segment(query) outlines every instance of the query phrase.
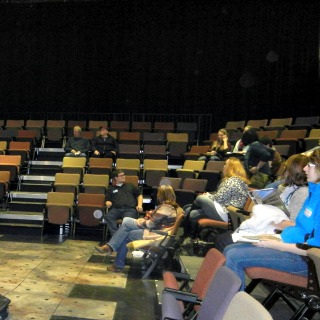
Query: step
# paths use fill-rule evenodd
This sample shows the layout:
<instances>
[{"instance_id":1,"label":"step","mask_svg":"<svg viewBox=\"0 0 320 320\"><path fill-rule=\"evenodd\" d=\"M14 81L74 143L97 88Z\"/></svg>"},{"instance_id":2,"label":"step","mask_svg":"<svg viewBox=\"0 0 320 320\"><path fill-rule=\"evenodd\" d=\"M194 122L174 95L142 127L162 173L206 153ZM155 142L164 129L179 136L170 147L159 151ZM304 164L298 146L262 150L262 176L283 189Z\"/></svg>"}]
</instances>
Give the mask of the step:
<instances>
[{"instance_id":1,"label":"step","mask_svg":"<svg viewBox=\"0 0 320 320\"><path fill-rule=\"evenodd\" d=\"M30 211L39 213L43 213L44 212L45 202L18 201L8 202L8 209L11 211L15 211L19 212Z\"/></svg>"},{"instance_id":2,"label":"step","mask_svg":"<svg viewBox=\"0 0 320 320\"><path fill-rule=\"evenodd\" d=\"M10 192L10 201L15 201L23 199L24 201L29 202L46 202L47 197L47 193L43 192L33 193L35 192L28 192L12 191L14 192Z\"/></svg>"},{"instance_id":3,"label":"step","mask_svg":"<svg viewBox=\"0 0 320 320\"><path fill-rule=\"evenodd\" d=\"M21 183L23 184L19 185L19 190L22 192L30 192L35 193L40 192L47 193L52 191L52 184L31 183Z\"/></svg>"},{"instance_id":4,"label":"step","mask_svg":"<svg viewBox=\"0 0 320 320\"><path fill-rule=\"evenodd\" d=\"M0 225L2 226L23 227L32 227L43 228L44 217L43 213L31 212L24 212L24 213L16 211L11 211L7 213L0 213Z\"/></svg>"},{"instance_id":5,"label":"step","mask_svg":"<svg viewBox=\"0 0 320 320\"><path fill-rule=\"evenodd\" d=\"M62 161L46 161L34 160L28 162L28 174L30 175L41 176L52 176L59 172L61 172Z\"/></svg>"},{"instance_id":6,"label":"step","mask_svg":"<svg viewBox=\"0 0 320 320\"><path fill-rule=\"evenodd\" d=\"M63 148L36 148L35 157L38 160L62 160L65 154L65 152Z\"/></svg>"}]
</instances>

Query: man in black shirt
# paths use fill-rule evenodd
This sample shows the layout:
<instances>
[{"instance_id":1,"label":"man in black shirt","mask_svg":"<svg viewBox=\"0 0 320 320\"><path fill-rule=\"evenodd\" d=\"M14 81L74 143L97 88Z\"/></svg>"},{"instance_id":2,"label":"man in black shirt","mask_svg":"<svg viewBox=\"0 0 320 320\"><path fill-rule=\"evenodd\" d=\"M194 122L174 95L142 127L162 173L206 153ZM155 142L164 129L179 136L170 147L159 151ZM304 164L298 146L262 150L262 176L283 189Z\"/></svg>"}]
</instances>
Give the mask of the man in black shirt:
<instances>
[{"instance_id":1,"label":"man in black shirt","mask_svg":"<svg viewBox=\"0 0 320 320\"><path fill-rule=\"evenodd\" d=\"M108 134L108 129L106 126L102 126L98 129L100 130L100 135L93 139L92 144L92 157L113 158L116 156L117 150L118 148L117 143L115 138Z\"/></svg>"},{"instance_id":2,"label":"man in black shirt","mask_svg":"<svg viewBox=\"0 0 320 320\"><path fill-rule=\"evenodd\" d=\"M110 232L111 236L117 231L117 219L122 219L126 217L138 218L138 213L143 211L142 203L143 205L143 197L139 188L130 183L126 184L125 181L125 173L121 170L115 170L112 174L113 181L112 185L108 188L106 196L106 205L109 210L106 216L106 220L108 228Z\"/></svg>"}]
</instances>

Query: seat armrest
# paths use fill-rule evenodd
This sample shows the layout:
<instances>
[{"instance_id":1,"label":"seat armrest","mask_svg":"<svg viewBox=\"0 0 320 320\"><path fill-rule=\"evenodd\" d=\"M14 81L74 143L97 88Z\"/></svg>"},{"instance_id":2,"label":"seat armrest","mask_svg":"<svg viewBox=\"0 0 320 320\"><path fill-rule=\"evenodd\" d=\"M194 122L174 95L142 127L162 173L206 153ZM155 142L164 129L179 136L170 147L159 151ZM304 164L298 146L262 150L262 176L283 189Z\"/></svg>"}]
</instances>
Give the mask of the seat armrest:
<instances>
[{"instance_id":1,"label":"seat armrest","mask_svg":"<svg viewBox=\"0 0 320 320\"><path fill-rule=\"evenodd\" d=\"M185 273L174 272L170 271L175 277L177 280L181 280L194 281L193 277L192 279L190 275L191 274Z\"/></svg>"},{"instance_id":2,"label":"seat armrest","mask_svg":"<svg viewBox=\"0 0 320 320\"><path fill-rule=\"evenodd\" d=\"M198 295L188 292L186 292L169 288L165 288L163 292L167 292L173 295L176 299L177 300L196 305L200 305L202 302L202 301L198 296Z\"/></svg>"},{"instance_id":3,"label":"seat armrest","mask_svg":"<svg viewBox=\"0 0 320 320\"><path fill-rule=\"evenodd\" d=\"M250 212L245 210L239 209L235 212L240 213L244 215L248 216L252 213Z\"/></svg>"}]
</instances>

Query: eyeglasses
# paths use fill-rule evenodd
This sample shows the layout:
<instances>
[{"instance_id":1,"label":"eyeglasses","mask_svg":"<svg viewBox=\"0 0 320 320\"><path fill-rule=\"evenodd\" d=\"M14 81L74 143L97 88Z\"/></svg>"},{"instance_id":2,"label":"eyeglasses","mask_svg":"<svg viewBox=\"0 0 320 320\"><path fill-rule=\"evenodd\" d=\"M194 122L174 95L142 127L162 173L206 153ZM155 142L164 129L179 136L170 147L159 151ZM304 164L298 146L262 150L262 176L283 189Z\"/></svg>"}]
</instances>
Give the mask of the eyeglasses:
<instances>
[{"instance_id":1,"label":"eyeglasses","mask_svg":"<svg viewBox=\"0 0 320 320\"><path fill-rule=\"evenodd\" d=\"M119 174L118 177L122 177L126 175L124 174Z\"/></svg>"},{"instance_id":2,"label":"eyeglasses","mask_svg":"<svg viewBox=\"0 0 320 320\"><path fill-rule=\"evenodd\" d=\"M310 162L306 165L309 167L314 167L317 166L313 163Z\"/></svg>"}]
</instances>

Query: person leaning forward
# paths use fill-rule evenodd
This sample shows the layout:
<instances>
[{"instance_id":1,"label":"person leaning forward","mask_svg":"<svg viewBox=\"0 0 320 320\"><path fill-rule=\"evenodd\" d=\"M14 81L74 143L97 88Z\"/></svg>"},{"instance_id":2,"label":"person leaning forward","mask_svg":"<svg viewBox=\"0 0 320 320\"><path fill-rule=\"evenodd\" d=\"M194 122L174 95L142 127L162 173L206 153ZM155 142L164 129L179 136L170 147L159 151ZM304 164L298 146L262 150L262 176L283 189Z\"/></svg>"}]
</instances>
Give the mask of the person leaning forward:
<instances>
[{"instance_id":1,"label":"person leaning forward","mask_svg":"<svg viewBox=\"0 0 320 320\"><path fill-rule=\"evenodd\" d=\"M141 193L140 189L131 183L125 183L125 174L123 170L116 170L112 172L113 185L108 188L106 196L106 205L108 209L108 212L106 216L106 221L111 237L117 230L117 219L122 219L125 217L138 218L138 213L143 211L142 203L143 205L143 197Z\"/></svg>"}]
</instances>

